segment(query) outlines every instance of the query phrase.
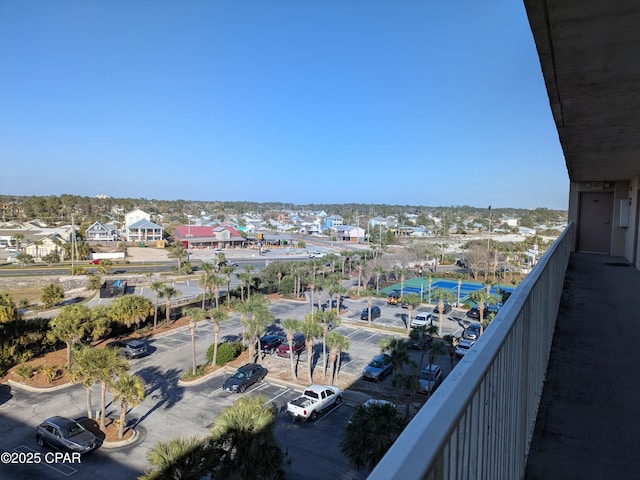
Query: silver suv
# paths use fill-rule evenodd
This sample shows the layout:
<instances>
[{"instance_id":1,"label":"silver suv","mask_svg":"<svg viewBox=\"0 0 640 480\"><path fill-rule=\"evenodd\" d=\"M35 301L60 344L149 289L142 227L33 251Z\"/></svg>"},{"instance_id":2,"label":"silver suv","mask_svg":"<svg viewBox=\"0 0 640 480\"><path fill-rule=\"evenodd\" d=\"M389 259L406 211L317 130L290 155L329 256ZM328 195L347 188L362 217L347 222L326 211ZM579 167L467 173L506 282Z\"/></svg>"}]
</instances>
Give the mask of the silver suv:
<instances>
[{"instance_id":1,"label":"silver suv","mask_svg":"<svg viewBox=\"0 0 640 480\"><path fill-rule=\"evenodd\" d=\"M147 354L147 346L145 342L137 340L118 340L107 343L106 347L111 348L115 348L119 350L119 354L123 355L127 359L131 358L135 358L143 356Z\"/></svg>"},{"instance_id":2,"label":"silver suv","mask_svg":"<svg viewBox=\"0 0 640 480\"><path fill-rule=\"evenodd\" d=\"M49 445L56 449L83 454L89 452L97 447L99 442L96 436L76 421L62 416L55 416L46 420L36 427L36 440L40 446Z\"/></svg>"}]
</instances>

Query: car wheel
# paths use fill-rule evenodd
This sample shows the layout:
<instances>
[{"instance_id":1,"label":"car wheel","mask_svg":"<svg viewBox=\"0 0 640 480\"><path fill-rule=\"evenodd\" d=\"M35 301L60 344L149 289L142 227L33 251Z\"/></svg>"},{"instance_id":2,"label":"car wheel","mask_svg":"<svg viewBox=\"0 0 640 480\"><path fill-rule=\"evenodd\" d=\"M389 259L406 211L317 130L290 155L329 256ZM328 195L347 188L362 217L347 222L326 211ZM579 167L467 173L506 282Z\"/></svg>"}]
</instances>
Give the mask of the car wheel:
<instances>
[{"instance_id":1,"label":"car wheel","mask_svg":"<svg viewBox=\"0 0 640 480\"><path fill-rule=\"evenodd\" d=\"M45 444L44 438L40 435L37 435L36 438L37 442L39 446L43 447Z\"/></svg>"},{"instance_id":2,"label":"car wheel","mask_svg":"<svg viewBox=\"0 0 640 480\"><path fill-rule=\"evenodd\" d=\"M342 397L340 396L339 395L336 399L335 403L337 407L338 406L341 405L342 401Z\"/></svg>"},{"instance_id":3,"label":"car wheel","mask_svg":"<svg viewBox=\"0 0 640 480\"><path fill-rule=\"evenodd\" d=\"M314 409L314 411L312 411L309 418L311 421L315 421L317 418L317 413Z\"/></svg>"},{"instance_id":4,"label":"car wheel","mask_svg":"<svg viewBox=\"0 0 640 480\"><path fill-rule=\"evenodd\" d=\"M238 389L238 393L242 393L244 392L246 388L245 385L240 385Z\"/></svg>"},{"instance_id":5,"label":"car wheel","mask_svg":"<svg viewBox=\"0 0 640 480\"><path fill-rule=\"evenodd\" d=\"M132 356L128 353L125 353L124 356L126 359L130 359L131 357Z\"/></svg>"}]
</instances>

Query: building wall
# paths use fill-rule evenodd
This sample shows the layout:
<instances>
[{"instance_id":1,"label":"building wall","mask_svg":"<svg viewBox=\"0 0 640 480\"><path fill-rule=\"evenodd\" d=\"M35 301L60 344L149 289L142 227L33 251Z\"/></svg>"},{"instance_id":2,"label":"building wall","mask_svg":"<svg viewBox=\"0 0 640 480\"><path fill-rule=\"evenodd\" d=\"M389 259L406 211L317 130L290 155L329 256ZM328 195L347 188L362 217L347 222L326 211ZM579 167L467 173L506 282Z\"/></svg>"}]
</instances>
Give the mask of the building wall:
<instances>
[{"instance_id":1,"label":"building wall","mask_svg":"<svg viewBox=\"0 0 640 480\"><path fill-rule=\"evenodd\" d=\"M568 220L576 225L576 232L581 232L581 226L578 222L579 216L579 200L581 192L612 192L614 196L611 227L610 255L623 257L630 262L634 263L634 246L636 242L637 220L637 203L631 196L638 197L638 179L632 181L605 182L602 189L594 190L589 186L590 182L570 182L569 203ZM620 224L621 201L628 201L631 197L632 205L629 217L629 226L623 228ZM580 234L576 233L573 237L572 251L576 251L577 241ZM636 258L635 259L636 268L640 267Z\"/></svg>"}]
</instances>

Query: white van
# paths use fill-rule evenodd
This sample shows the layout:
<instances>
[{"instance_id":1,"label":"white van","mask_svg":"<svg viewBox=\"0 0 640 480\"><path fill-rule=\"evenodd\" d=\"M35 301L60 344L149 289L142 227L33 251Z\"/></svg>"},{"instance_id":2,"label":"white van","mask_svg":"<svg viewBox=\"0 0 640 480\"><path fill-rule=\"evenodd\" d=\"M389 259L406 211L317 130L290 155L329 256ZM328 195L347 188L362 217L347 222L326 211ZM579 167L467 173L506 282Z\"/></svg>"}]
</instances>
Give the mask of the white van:
<instances>
[{"instance_id":1,"label":"white van","mask_svg":"<svg viewBox=\"0 0 640 480\"><path fill-rule=\"evenodd\" d=\"M421 326L428 326L432 325L432 316L430 312L420 312L411 320L410 327L413 328Z\"/></svg>"}]
</instances>

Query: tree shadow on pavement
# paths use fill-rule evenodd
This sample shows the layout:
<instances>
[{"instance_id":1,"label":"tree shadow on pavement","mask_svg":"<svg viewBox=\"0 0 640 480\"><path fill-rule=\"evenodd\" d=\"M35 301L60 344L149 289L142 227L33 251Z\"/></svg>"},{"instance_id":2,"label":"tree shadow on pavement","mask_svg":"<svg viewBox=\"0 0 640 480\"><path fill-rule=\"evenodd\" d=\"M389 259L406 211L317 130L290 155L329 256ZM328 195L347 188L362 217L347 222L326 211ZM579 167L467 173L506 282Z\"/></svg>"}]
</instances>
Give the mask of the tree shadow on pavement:
<instances>
[{"instance_id":1,"label":"tree shadow on pavement","mask_svg":"<svg viewBox=\"0 0 640 480\"><path fill-rule=\"evenodd\" d=\"M172 408L176 403L182 399L184 392L184 388L178 385L178 381L182 373L180 370L174 369L163 371L157 367L147 367L135 373L145 381L146 389L145 394L146 398L158 401L136 422L140 423L154 411L162 406L166 410Z\"/></svg>"}]
</instances>

